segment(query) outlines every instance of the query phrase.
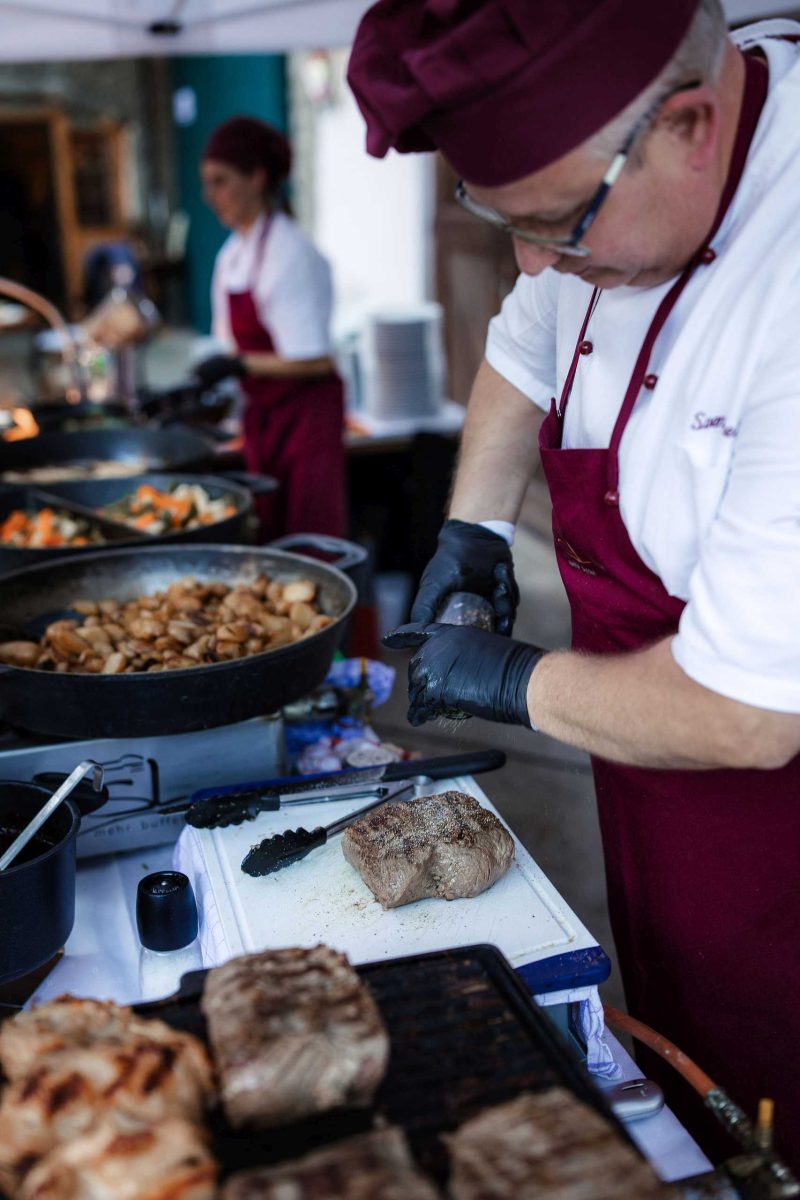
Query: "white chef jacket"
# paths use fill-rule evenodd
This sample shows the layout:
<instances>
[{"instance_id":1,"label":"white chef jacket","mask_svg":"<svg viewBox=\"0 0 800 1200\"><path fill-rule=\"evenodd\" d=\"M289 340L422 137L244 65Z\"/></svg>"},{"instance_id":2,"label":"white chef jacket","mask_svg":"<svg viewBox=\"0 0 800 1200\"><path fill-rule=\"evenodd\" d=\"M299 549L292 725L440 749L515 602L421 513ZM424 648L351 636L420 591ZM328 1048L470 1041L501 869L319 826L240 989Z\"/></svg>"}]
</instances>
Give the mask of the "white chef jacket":
<instances>
[{"instance_id":1,"label":"white chef jacket","mask_svg":"<svg viewBox=\"0 0 800 1200\"><path fill-rule=\"evenodd\" d=\"M688 676L722 695L766 709L800 713L800 49L779 36L800 36L800 24L777 19L736 31L735 40L742 48L761 45L769 60L769 92L736 195L712 244L717 258L696 270L657 339L648 370L658 376L654 390L642 389L618 451L620 513L634 548L672 595L687 601L671 651ZM548 270L536 277L522 275L489 328L486 354L489 364L543 409L560 393L592 291L584 281ZM623 287L602 293L586 334L594 352L581 358L564 420L563 448L607 448L643 338L671 281L650 289Z\"/></svg>"},{"instance_id":2,"label":"white chef jacket","mask_svg":"<svg viewBox=\"0 0 800 1200\"><path fill-rule=\"evenodd\" d=\"M295 220L282 211L273 215L259 262L259 252L266 216L260 217L245 234L232 233L218 252L212 279L212 327L214 335L221 342L234 346L230 323L227 293L252 290L258 314L263 325L269 330L277 353L285 359L302 360L328 356L331 352L329 328L332 304L331 272L327 261L308 239Z\"/></svg>"}]
</instances>

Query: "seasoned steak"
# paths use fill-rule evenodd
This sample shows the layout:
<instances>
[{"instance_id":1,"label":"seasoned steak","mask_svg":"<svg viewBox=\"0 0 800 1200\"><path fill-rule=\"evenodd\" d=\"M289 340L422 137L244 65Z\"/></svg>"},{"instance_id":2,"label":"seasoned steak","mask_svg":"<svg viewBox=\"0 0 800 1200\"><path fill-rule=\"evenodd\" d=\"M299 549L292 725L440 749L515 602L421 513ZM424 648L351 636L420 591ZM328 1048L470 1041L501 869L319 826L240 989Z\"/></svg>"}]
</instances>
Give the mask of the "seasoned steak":
<instances>
[{"instance_id":1,"label":"seasoned steak","mask_svg":"<svg viewBox=\"0 0 800 1200\"><path fill-rule=\"evenodd\" d=\"M450 1200L619 1200L622 1196L645 1200L664 1200L675 1195L674 1190L659 1182L651 1167L629 1146L603 1118L564 1089L554 1088L542 1093L522 1095L509 1103L489 1109L466 1123L447 1140L451 1158Z\"/></svg>"},{"instance_id":2,"label":"seasoned steak","mask_svg":"<svg viewBox=\"0 0 800 1200\"><path fill-rule=\"evenodd\" d=\"M383 806L348 828L343 836L342 847L345 858L358 872L384 908L393 908L427 897L440 897L448 900L475 896L492 886L508 869L514 857L514 841L502 823L468 794L451 791L406 802Z\"/></svg>"},{"instance_id":3,"label":"seasoned steak","mask_svg":"<svg viewBox=\"0 0 800 1200\"><path fill-rule=\"evenodd\" d=\"M368 1105L385 1072L389 1051L388 1036L374 1000L343 954L321 945L311 949L282 949L238 958L208 973L202 1003L219 1077L224 1108L231 1123L238 1127L279 1125L334 1108Z\"/></svg>"},{"instance_id":4,"label":"seasoned steak","mask_svg":"<svg viewBox=\"0 0 800 1200\"><path fill-rule=\"evenodd\" d=\"M411 1157L404 1135L397 1128L386 1128L333 1144L296 1161L269 1168L261 1168L235 1175L229 1180L222 1192L222 1200L436 1200L439 1194L431 1183L419 1173Z\"/></svg>"}]
</instances>

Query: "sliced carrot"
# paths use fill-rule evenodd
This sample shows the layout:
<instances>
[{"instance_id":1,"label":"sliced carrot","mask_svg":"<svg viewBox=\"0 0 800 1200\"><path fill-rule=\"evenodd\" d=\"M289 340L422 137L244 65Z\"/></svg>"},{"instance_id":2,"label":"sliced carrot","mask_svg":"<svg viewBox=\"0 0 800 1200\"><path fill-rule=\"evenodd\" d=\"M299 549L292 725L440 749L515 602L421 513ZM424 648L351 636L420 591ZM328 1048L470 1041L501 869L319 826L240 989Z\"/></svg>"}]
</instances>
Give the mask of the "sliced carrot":
<instances>
[{"instance_id":1,"label":"sliced carrot","mask_svg":"<svg viewBox=\"0 0 800 1200\"><path fill-rule=\"evenodd\" d=\"M22 510L15 510L7 517L0 530L0 536L5 538L15 533L22 532L27 532L30 522L26 513Z\"/></svg>"},{"instance_id":2,"label":"sliced carrot","mask_svg":"<svg viewBox=\"0 0 800 1200\"><path fill-rule=\"evenodd\" d=\"M174 514L179 521L183 522L190 516L193 506L193 502L189 499L175 501L173 508Z\"/></svg>"},{"instance_id":3,"label":"sliced carrot","mask_svg":"<svg viewBox=\"0 0 800 1200\"><path fill-rule=\"evenodd\" d=\"M135 518L131 523L134 527L143 529L148 527L155 522L158 518L157 514L152 512L147 512Z\"/></svg>"},{"instance_id":4,"label":"sliced carrot","mask_svg":"<svg viewBox=\"0 0 800 1200\"><path fill-rule=\"evenodd\" d=\"M135 493L135 497L140 500L148 500L155 505L162 495L158 490L151 485L147 484L142 484L137 489Z\"/></svg>"},{"instance_id":5,"label":"sliced carrot","mask_svg":"<svg viewBox=\"0 0 800 1200\"><path fill-rule=\"evenodd\" d=\"M34 523L43 540L47 541L52 536L54 529L54 514L51 508L43 508L38 514Z\"/></svg>"}]
</instances>

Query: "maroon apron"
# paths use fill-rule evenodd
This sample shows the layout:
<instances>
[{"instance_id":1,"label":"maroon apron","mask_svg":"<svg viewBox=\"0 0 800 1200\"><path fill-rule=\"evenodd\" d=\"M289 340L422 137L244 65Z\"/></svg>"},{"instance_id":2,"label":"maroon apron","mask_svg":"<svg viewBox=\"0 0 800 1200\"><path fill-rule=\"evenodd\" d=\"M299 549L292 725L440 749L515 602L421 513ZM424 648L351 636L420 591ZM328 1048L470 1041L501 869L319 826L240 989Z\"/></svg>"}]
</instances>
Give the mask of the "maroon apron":
<instances>
[{"instance_id":1,"label":"maroon apron","mask_svg":"<svg viewBox=\"0 0 800 1200\"><path fill-rule=\"evenodd\" d=\"M248 398L244 416L245 459L248 470L276 477L281 488L272 495L258 499L262 538L266 541L286 533L319 533L342 537L346 532L345 501L345 464L343 440L343 389L340 377L333 372L321 378L293 379L246 378L242 385ZM276 351L270 332L260 321L253 288L262 262L270 223L268 219L262 229L249 287L243 292L227 292L232 336L240 353L271 353Z\"/></svg>"},{"instance_id":2,"label":"maroon apron","mask_svg":"<svg viewBox=\"0 0 800 1200\"><path fill-rule=\"evenodd\" d=\"M690 771L643 769L592 760L605 858L610 916L630 1012L677 1043L753 1116L759 1096L775 1098L777 1142L787 1160L800 1167L800 972L798 948L800 925L800 756L783 769ZM585 336L600 293L594 290L558 407L554 401L539 435L542 459L553 503L553 528L559 567L571 605L574 649L598 653L632 652L676 633L684 602L668 594L659 578L641 560L629 538L618 507L618 446L641 389L658 385L647 366L655 339L693 271L708 269L716 256L707 243L664 297L645 338L607 449L561 449L563 417L579 359L594 349ZM642 1065L664 1085L670 1103L711 1154L733 1150L685 1083L658 1059L645 1053ZM747 57L746 87L731 168L711 240L734 193L766 93L767 73L762 64Z\"/></svg>"}]
</instances>

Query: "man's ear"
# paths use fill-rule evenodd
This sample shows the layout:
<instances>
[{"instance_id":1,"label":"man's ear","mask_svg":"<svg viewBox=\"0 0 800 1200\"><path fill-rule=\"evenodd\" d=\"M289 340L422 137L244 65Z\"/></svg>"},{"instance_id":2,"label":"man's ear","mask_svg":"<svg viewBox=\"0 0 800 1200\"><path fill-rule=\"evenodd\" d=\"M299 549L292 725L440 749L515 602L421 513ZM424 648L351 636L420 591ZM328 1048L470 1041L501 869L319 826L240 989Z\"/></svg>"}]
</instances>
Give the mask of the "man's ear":
<instances>
[{"instance_id":1,"label":"man's ear","mask_svg":"<svg viewBox=\"0 0 800 1200\"><path fill-rule=\"evenodd\" d=\"M709 87L705 84L700 87L673 95L665 101L656 118L656 126L659 131L671 138L684 153L687 164L691 169L701 171L707 167L713 158L717 148L720 125L719 103Z\"/></svg>"}]
</instances>

